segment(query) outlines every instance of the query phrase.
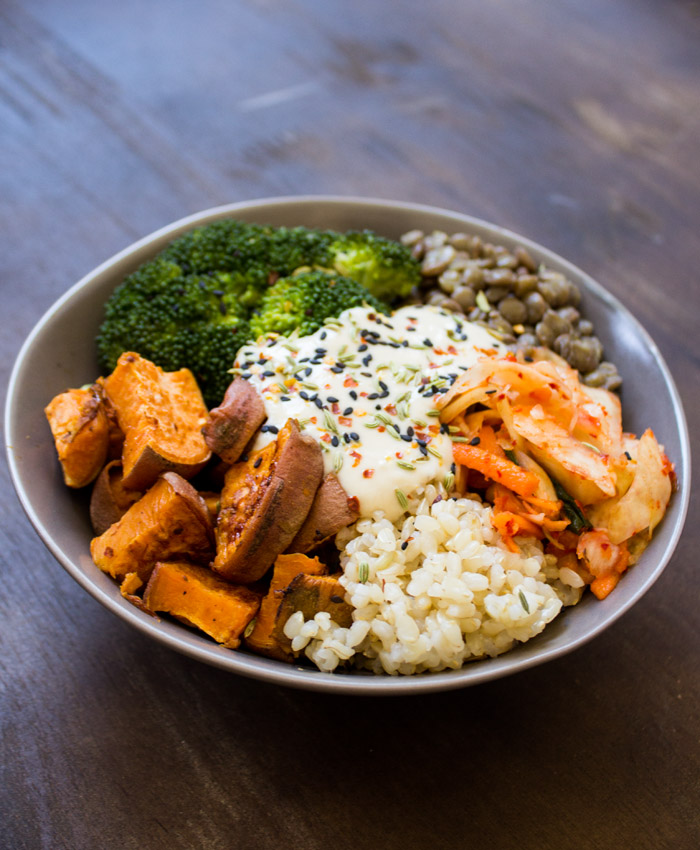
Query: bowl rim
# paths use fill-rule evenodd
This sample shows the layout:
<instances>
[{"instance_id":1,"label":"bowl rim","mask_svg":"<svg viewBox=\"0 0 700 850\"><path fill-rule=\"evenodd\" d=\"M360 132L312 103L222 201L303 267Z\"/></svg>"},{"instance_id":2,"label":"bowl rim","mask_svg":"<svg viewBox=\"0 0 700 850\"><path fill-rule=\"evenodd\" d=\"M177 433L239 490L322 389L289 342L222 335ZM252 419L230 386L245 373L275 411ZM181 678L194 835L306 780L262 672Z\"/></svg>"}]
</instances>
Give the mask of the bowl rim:
<instances>
[{"instance_id":1,"label":"bowl rim","mask_svg":"<svg viewBox=\"0 0 700 850\"><path fill-rule=\"evenodd\" d=\"M632 313L611 293L579 267L542 245L516 232L471 215L431 205L369 197L334 195L284 195L219 205L187 215L135 241L100 264L74 284L47 309L34 326L19 349L9 380L5 406L5 443L11 478L22 507L44 544L72 578L108 609L143 633L176 651L219 668L274 684L329 693L384 696L426 693L467 687L517 673L567 654L587 643L616 621L643 596L660 576L672 556L682 532L689 506L691 469L689 432L681 399L670 371L653 339ZM378 211L403 210L420 216L439 215L458 220L466 226L488 231L496 238L519 244L536 253L547 262L579 280L611 309L624 315L655 360L670 396L681 452L674 465L682 471L683 488L674 493L674 500L681 500L676 509L676 519L664 551L653 570L626 601L619 605L583 636L566 638L559 646L541 648L518 657L513 654L529 644L523 644L502 655L463 665L460 669L407 676L398 676L351 673L331 674L224 648L176 624L154 620L119 596L110 595L91 581L57 544L32 504L13 451L19 437L14 428L23 361L46 327L73 297L115 266L145 248L173 238L194 227L244 212L248 218L267 209L285 207L307 207L319 204L339 208L374 209Z\"/></svg>"}]
</instances>

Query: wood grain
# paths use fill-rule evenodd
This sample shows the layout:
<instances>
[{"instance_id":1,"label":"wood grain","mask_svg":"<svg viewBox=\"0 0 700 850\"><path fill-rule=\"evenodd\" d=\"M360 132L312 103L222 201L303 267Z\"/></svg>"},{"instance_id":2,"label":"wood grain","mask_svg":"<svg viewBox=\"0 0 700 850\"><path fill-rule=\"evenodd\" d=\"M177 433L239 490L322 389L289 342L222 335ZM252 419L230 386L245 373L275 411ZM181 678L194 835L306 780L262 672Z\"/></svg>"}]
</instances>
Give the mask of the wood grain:
<instances>
[{"instance_id":1,"label":"wood grain","mask_svg":"<svg viewBox=\"0 0 700 850\"><path fill-rule=\"evenodd\" d=\"M326 3L319 0L203 0L199 3L6 0L0 7L0 287L5 322L0 340L3 387L18 348L42 312L77 279L132 240L195 210L253 197L320 192L415 200L464 211L515 229L572 259L620 297L649 329L674 372L691 426L700 419L699 285L700 251L700 6L689 0L551 0ZM0 846L9 850L120 848L421 848L425 847L572 848L692 848L700 831L700 675L697 578L698 502L672 563L650 593L606 633L565 659L500 682L452 693L411 699L332 698L271 687L210 669L150 642L102 609L60 569L24 519L3 463L0 494L0 724Z\"/></svg>"}]
</instances>

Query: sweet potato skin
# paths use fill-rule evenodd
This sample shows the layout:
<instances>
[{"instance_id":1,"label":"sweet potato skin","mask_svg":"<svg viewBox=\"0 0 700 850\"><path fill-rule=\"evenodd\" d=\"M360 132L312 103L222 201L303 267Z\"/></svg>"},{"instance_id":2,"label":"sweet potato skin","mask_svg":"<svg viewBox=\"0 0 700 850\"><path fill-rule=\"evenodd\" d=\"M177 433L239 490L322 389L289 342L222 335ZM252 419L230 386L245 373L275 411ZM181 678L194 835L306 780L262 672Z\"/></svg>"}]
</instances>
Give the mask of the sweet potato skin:
<instances>
[{"instance_id":1,"label":"sweet potato skin","mask_svg":"<svg viewBox=\"0 0 700 850\"><path fill-rule=\"evenodd\" d=\"M262 654L281 660L289 660L289 655L278 642L274 633L278 609L283 597L284 591L298 574L321 575L327 571L325 566L317 557L309 557L303 554L282 554L276 559L268 592L262 600L252 631L245 639L245 645L256 653Z\"/></svg>"},{"instance_id":2,"label":"sweet potato skin","mask_svg":"<svg viewBox=\"0 0 700 850\"><path fill-rule=\"evenodd\" d=\"M132 505L117 523L111 526L101 535L92 540L90 548L93 560L100 569L120 581L135 571L142 581L147 581L156 562L176 558L186 558L205 564L209 562L213 554L213 530L207 507L192 486L179 475L170 472L163 474L141 499Z\"/></svg>"},{"instance_id":3,"label":"sweet potato skin","mask_svg":"<svg viewBox=\"0 0 700 850\"><path fill-rule=\"evenodd\" d=\"M245 447L251 440L266 417L263 401L254 387L243 378L236 377L228 387L221 405L211 410L202 431L204 439L210 450L227 463L232 464L238 461Z\"/></svg>"},{"instance_id":4,"label":"sweet potato skin","mask_svg":"<svg viewBox=\"0 0 700 850\"><path fill-rule=\"evenodd\" d=\"M93 486L90 503L90 517L94 533L99 536L105 532L110 526L119 521L131 506L140 499L142 495L141 491L131 490L123 486L121 461L115 460L109 462L101 471Z\"/></svg>"},{"instance_id":5,"label":"sweet potato skin","mask_svg":"<svg viewBox=\"0 0 700 850\"><path fill-rule=\"evenodd\" d=\"M184 561L158 562L154 568L143 595L143 602L146 608L153 612L166 612L188 625L196 627L224 646L230 648L238 648L242 634L259 609L261 595L246 587L235 586L216 576L209 569Z\"/></svg>"},{"instance_id":6,"label":"sweet potato skin","mask_svg":"<svg viewBox=\"0 0 700 850\"><path fill-rule=\"evenodd\" d=\"M284 591L276 616L273 637L285 658L292 655L291 641L284 633L284 626L291 615L298 611L302 612L305 620L310 620L322 610L330 613L332 620L340 626L347 628L352 625L352 606L343 600L345 591L335 575L314 575L298 574Z\"/></svg>"},{"instance_id":7,"label":"sweet potato skin","mask_svg":"<svg viewBox=\"0 0 700 850\"><path fill-rule=\"evenodd\" d=\"M334 473L329 473L324 479L317 491L308 515L288 548L289 552L305 553L313 550L342 529L356 520L359 514L359 502L357 498L348 496Z\"/></svg>"},{"instance_id":8,"label":"sweet potato skin","mask_svg":"<svg viewBox=\"0 0 700 850\"><path fill-rule=\"evenodd\" d=\"M119 424L125 436L122 459L124 486L142 491L151 486L162 472L175 471L184 478L191 478L205 466L210 457L210 452L200 431L208 414L193 374L187 368L167 374L154 364L132 352L126 352L121 355L114 372L104 380L105 391L116 412Z\"/></svg>"},{"instance_id":9,"label":"sweet potato skin","mask_svg":"<svg viewBox=\"0 0 700 850\"><path fill-rule=\"evenodd\" d=\"M106 461L110 443L108 418L102 401L101 390L96 384L86 388L70 389L54 397L46 407L45 411L53 436L65 483L72 488L81 488L92 482L99 474Z\"/></svg>"},{"instance_id":10,"label":"sweet potato skin","mask_svg":"<svg viewBox=\"0 0 700 850\"><path fill-rule=\"evenodd\" d=\"M235 464L227 472L216 531L217 549L213 569L230 581L247 584L259 580L291 542L308 513L323 473L323 463L320 446L311 438L302 435L296 422L290 419L279 433L278 439L250 457L247 462Z\"/></svg>"}]
</instances>

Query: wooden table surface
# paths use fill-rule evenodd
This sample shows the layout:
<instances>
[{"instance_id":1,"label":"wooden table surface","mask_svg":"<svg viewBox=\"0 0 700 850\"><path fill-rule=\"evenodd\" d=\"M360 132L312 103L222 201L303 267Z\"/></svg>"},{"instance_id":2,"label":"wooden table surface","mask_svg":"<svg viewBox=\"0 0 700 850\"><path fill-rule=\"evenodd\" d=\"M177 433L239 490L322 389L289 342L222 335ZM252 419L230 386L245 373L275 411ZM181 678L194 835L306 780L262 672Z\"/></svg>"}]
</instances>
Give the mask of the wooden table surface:
<instances>
[{"instance_id":1,"label":"wooden table surface","mask_svg":"<svg viewBox=\"0 0 700 850\"><path fill-rule=\"evenodd\" d=\"M580 265L621 298L650 331L675 375L699 455L696 423L700 417L700 237L700 4L684 0L533 0L333 3L320 0L207 0L180 2L6 0L0 6L0 287L4 321L0 341L3 388L21 342L44 310L76 280L131 241L191 212L227 202L284 194L331 193L418 201L470 213L526 234ZM51 559L22 512L3 464L0 503L0 678L2 738L0 846L14 850L184 848L686 848L700 847L700 660L697 498L675 557L653 589L612 628L568 657L488 685L419 698L361 699L293 691L239 678L173 653L133 630L96 603Z\"/></svg>"}]
</instances>

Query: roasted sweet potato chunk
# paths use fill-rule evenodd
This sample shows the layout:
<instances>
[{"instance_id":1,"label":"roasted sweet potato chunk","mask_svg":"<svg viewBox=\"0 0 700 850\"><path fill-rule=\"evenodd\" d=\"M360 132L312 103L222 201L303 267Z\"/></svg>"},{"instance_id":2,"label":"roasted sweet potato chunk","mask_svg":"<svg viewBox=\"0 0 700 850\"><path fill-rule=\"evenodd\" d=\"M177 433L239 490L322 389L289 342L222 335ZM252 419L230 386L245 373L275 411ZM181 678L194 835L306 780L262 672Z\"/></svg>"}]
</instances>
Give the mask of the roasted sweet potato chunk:
<instances>
[{"instance_id":1,"label":"roasted sweet potato chunk","mask_svg":"<svg viewBox=\"0 0 700 850\"><path fill-rule=\"evenodd\" d=\"M143 491L151 486L162 472L173 471L185 478L190 478L202 469L209 459L210 453L201 432L208 414L193 374L187 368L167 374L154 364L132 352L126 352L120 357L114 372L104 380L105 391L116 412L119 424L125 435L123 454L123 486Z\"/></svg>"},{"instance_id":2,"label":"roasted sweet potato chunk","mask_svg":"<svg viewBox=\"0 0 700 850\"><path fill-rule=\"evenodd\" d=\"M334 473L329 473L324 479L315 495L310 511L289 547L287 551L304 553L313 550L342 529L356 520L359 513L359 500L355 497L349 497Z\"/></svg>"},{"instance_id":3,"label":"roasted sweet potato chunk","mask_svg":"<svg viewBox=\"0 0 700 850\"><path fill-rule=\"evenodd\" d=\"M326 611L331 615L331 619L339 626L347 628L352 625L352 606L344 601L345 590L338 580L337 576L318 576L298 574L283 592L282 600L278 606L273 634L273 638L284 655L279 657L291 655L291 641L284 633L284 627L289 617L297 611L301 611L305 620L311 620L319 612Z\"/></svg>"},{"instance_id":4,"label":"roasted sweet potato chunk","mask_svg":"<svg viewBox=\"0 0 700 850\"><path fill-rule=\"evenodd\" d=\"M164 473L144 496L130 507L120 520L91 542L91 552L95 565L121 582L128 574L136 572L142 581L147 581L156 562L170 559L187 558L206 565L213 555L213 530L208 510L204 502L191 485L176 473Z\"/></svg>"},{"instance_id":5,"label":"roasted sweet potato chunk","mask_svg":"<svg viewBox=\"0 0 700 850\"><path fill-rule=\"evenodd\" d=\"M213 569L230 581L249 583L261 578L279 555L288 547L309 511L323 472L323 464L320 447L312 438L302 435L295 420L289 420L279 433L277 440L254 454L245 462L234 464L226 474L216 532L217 548Z\"/></svg>"},{"instance_id":6,"label":"roasted sweet potato chunk","mask_svg":"<svg viewBox=\"0 0 700 850\"><path fill-rule=\"evenodd\" d=\"M94 384L88 388L70 389L54 397L45 410L54 439L65 482L69 487L80 488L92 482L99 474L107 458L109 447L109 422L103 403L99 386Z\"/></svg>"},{"instance_id":7,"label":"roasted sweet potato chunk","mask_svg":"<svg viewBox=\"0 0 700 850\"><path fill-rule=\"evenodd\" d=\"M108 463L102 470L95 482L92 490L90 504L90 517L95 535L101 535L112 525L120 520L129 508L144 495L139 491L128 489L123 486L121 461L116 460Z\"/></svg>"},{"instance_id":8,"label":"roasted sweet potato chunk","mask_svg":"<svg viewBox=\"0 0 700 850\"><path fill-rule=\"evenodd\" d=\"M245 640L245 644L253 651L279 659L286 660L288 656L286 651L281 647L274 634L277 612L283 597L283 592L298 574L321 575L326 571L325 565L315 557L309 557L303 554L282 554L276 559L268 592L263 599L252 630Z\"/></svg>"},{"instance_id":9,"label":"roasted sweet potato chunk","mask_svg":"<svg viewBox=\"0 0 700 850\"><path fill-rule=\"evenodd\" d=\"M236 377L228 387L221 405L211 410L202 431L205 440L209 448L226 462L232 464L238 461L245 447L265 420L266 416L263 401L255 388L243 378Z\"/></svg>"},{"instance_id":10,"label":"roasted sweet potato chunk","mask_svg":"<svg viewBox=\"0 0 700 850\"><path fill-rule=\"evenodd\" d=\"M240 636L257 612L260 605L260 594L248 588L235 586L214 575L209 569L183 561L171 562L160 562L156 564L144 592L143 600L144 606L154 612L166 612L186 624L197 628L228 648L236 648L240 643Z\"/></svg>"}]
</instances>

